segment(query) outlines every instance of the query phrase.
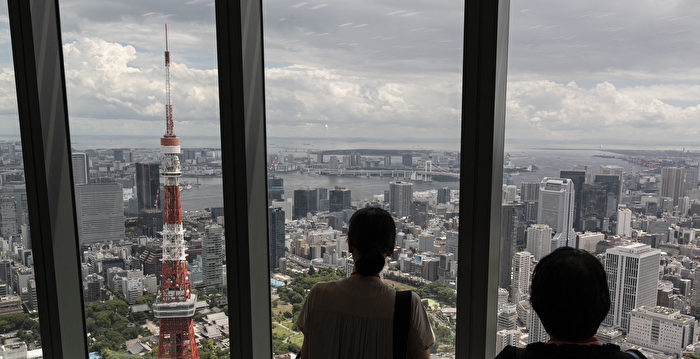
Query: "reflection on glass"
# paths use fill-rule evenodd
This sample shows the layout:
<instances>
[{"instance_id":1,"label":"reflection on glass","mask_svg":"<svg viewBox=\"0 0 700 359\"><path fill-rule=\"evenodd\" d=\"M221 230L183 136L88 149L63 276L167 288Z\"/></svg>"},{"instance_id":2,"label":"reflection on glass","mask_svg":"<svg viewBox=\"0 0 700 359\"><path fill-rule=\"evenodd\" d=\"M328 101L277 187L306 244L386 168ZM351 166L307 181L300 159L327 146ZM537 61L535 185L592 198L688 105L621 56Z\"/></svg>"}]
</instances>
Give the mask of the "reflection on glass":
<instances>
[{"instance_id":1,"label":"reflection on glass","mask_svg":"<svg viewBox=\"0 0 700 359\"><path fill-rule=\"evenodd\" d=\"M41 358L42 354L37 300L37 289L34 272L32 248L23 163L23 153L20 135L10 36L7 3L3 1L0 5L0 80L0 145L0 335L2 339L0 346L0 357L14 357Z\"/></svg>"},{"instance_id":2,"label":"reflection on glass","mask_svg":"<svg viewBox=\"0 0 700 359\"><path fill-rule=\"evenodd\" d=\"M511 1L509 63L499 276L496 352L508 345L521 346L550 339L529 301L531 273L539 260L560 246L573 246L596 255L606 270L612 305L596 336L600 342L618 344L624 349L637 348L651 357L678 356L693 348L697 333L692 328L700 311L700 299L696 228L699 222L698 159L696 111L699 99L686 91L698 88L697 64L681 60L695 55L698 28L681 15L698 11L696 5L683 1L659 8L649 3L633 12L621 11L633 2L602 3L576 2L565 5L551 0L531 2ZM664 323L672 323L680 330L689 330L690 336L674 335ZM668 341L642 339L669 336Z\"/></svg>"},{"instance_id":3,"label":"reflection on glass","mask_svg":"<svg viewBox=\"0 0 700 359\"><path fill-rule=\"evenodd\" d=\"M298 352L304 340L296 321L308 291L316 282L336 280L352 275L353 263L347 244L347 222L357 208L377 206L390 210L398 228L397 249L382 273L384 282L400 290L414 290L423 298L437 342L431 349L433 357L453 358L456 310L457 230L459 195L459 126L460 122L462 3L437 1L411 8L373 1L321 3L292 1L263 1L263 9L266 78L269 252L272 311L273 353L278 356Z\"/></svg>"},{"instance_id":4,"label":"reflection on glass","mask_svg":"<svg viewBox=\"0 0 700 359\"><path fill-rule=\"evenodd\" d=\"M214 16L213 1L167 5L121 3L65 0L60 2L72 147L73 170L79 231L89 353L96 357L111 358L137 356L169 358L178 353L185 358L227 358L229 354L223 215Z\"/></svg>"}]
</instances>

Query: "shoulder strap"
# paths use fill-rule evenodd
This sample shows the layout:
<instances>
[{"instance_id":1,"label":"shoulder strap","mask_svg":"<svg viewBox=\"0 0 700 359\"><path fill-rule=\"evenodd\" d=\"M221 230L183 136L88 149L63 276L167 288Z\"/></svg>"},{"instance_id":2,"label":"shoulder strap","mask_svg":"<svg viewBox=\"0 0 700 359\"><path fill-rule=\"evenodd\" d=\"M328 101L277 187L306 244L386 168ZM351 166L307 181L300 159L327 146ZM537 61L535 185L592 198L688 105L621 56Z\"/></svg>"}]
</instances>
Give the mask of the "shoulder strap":
<instances>
[{"instance_id":1,"label":"shoulder strap","mask_svg":"<svg viewBox=\"0 0 700 359\"><path fill-rule=\"evenodd\" d=\"M411 316L411 307L412 291L397 291L396 293L394 310L393 327L393 355L394 359L405 359L407 354L408 334Z\"/></svg>"}]
</instances>

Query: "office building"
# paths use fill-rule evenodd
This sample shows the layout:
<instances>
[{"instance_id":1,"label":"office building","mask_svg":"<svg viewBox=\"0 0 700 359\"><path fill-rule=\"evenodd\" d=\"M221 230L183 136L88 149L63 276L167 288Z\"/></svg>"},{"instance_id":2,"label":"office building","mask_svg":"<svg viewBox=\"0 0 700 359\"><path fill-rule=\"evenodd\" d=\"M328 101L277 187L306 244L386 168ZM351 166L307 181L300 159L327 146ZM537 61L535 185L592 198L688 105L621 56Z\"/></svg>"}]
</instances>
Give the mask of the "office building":
<instances>
[{"instance_id":1,"label":"office building","mask_svg":"<svg viewBox=\"0 0 700 359\"><path fill-rule=\"evenodd\" d=\"M515 251L515 247L517 239L518 217L515 204L503 204L501 207L501 220L500 243L499 277L499 287L504 288L509 288L511 285L511 262L512 256Z\"/></svg>"},{"instance_id":2,"label":"office building","mask_svg":"<svg viewBox=\"0 0 700 359\"><path fill-rule=\"evenodd\" d=\"M585 184L591 184L592 182L592 170L591 166L587 165L576 165L571 169L574 171L583 171L585 174Z\"/></svg>"},{"instance_id":3,"label":"office building","mask_svg":"<svg viewBox=\"0 0 700 359\"><path fill-rule=\"evenodd\" d=\"M160 172L158 163L136 163L136 193L139 213L140 212L145 209L163 208L160 199Z\"/></svg>"},{"instance_id":4,"label":"office building","mask_svg":"<svg viewBox=\"0 0 700 359\"><path fill-rule=\"evenodd\" d=\"M506 346L516 346L520 338L520 332L517 330L501 330L496 332L496 353L500 353Z\"/></svg>"},{"instance_id":5,"label":"office building","mask_svg":"<svg viewBox=\"0 0 700 359\"><path fill-rule=\"evenodd\" d=\"M661 183L660 196L672 198L674 206L678 204L678 201L681 196L685 183L686 169L681 167L663 167L661 173Z\"/></svg>"},{"instance_id":6,"label":"office building","mask_svg":"<svg viewBox=\"0 0 700 359\"><path fill-rule=\"evenodd\" d=\"M606 188L602 184L596 183L591 184L584 184L582 188L581 203L580 209L581 211L580 223L582 231L603 232L608 232L608 228L603 228L603 219L607 218L606 211L608 198Z\"/></svg>"},{"instance_id":7,"label":"office building","mask_svg":"<svg viewBox=\"0 0 700 359\"><path fill-rule=\"evenodd\" d=\"M283 178L272 177L268 177L267 181L267 185L268 205L274 200L283 200L284 190L284 182Z\"/></svg>"},{"instance_id":8,"label":"office building","mask_svg":"<svg viewBox=\"0 0 700 359\"><path fill-rule=\"evenodd\" d=\"M621 190L620 184L621 184L619 176L614 174L608 175L596 175L594 183L603 187L605 191L605 213L604 218L609 218L616 214L621 199L620 196Z\"/></svg>"},{"instance_id":9,"label":"office building","mask_svg":"<svg viewBox=\"0 0 700 359\"><path fill-rule=\"evenodd\" d=\"M545 177L540 183L539 194L537 223L549 225L554 233L562 233L564 237L564 244L570 246L575 246L575 236L573 232L574 205L575 195L573 181L565 178L549 178Z\"/></svg>"},{"instance_id":10,"label":"office building","mask_svg":"<svg viewBox=\"0 0 700 359\"><path fill-rule=\"evenodd\" d=\"M626 208L619 208L617 215L617 229L616 234L623 237L628 238L632 237L631 221L632 217L632 213L630 209Z\"/></svg>"},{"instance_id":11,"label":"office building","mask_svg":"<svg viewBox=\"0 0 700 359\"><path fill-rule=\"evenodd\" d=\"M293 219L298 219L306 217L308 213L315 213L318 209L317 207L318 201L317 197L318 193L316 189L298 189L294 191L293 214Z\"/></svg>"},{"instance_id":12,"label":"office building","mask_svg":"<svg viewBox=\"0 0 700 359\"><path fill-rule=\"evenodd\" d=\"M506 304L498 311L497 328L498 331L503 330L513 330L517 329L517 313L515 304Z\"/></svg>"},{"instance_id":13,"label":"office building","mask_svg":"<svg viewBox=\"0 0 700 359\"><path fill-rule=\"evenodd\" d=\"M14 197L7 196L0 196L0 234L3 238L8 239L12 236L19 233L19 228L17 225L17 204Z\"/></svg>"},{"instance_id":14,"label":"office building","mask_svg":"<svg viewBox=\"0 0 700 359\"><path fill-rule=\"evenodd\" d=\"M102 243L112 242L117 243L124 238L125 232L125 227L122 188L120 183L95 183L75 186L76 211L78 223L79 239L81 244Z\"/></svg>"},{"instance_id":15,"label":"office building","mask_svg":"<svg viewBox=\"0 0 700 359\"><path fill-rule=\"evenodd\" d=\"M269 264L271 270L279 267L279 260L285 257L285 212L283 209L270 207L268 210L268 233L269 237L268 241L269 251Z\"/></svg>"},{"instance_id":16,"label":"office building","mask_svg":"<svg viewBox=\"0 0 700 359\"><path fill-rule=\"evenodd\" d=\"M202 276L204 287L208 290L221 288L223 285L223 266L223 228L217 224L213 224L205 227L205 234L202 240Z\"/></svg>"},{"instance_id":17,"label":"office building","mask_svg":"<svg viewBox=\"0 0 700 359\"><path fill-rule=\"evenodd\" d=\"M552 238L553 232L551 228L544 224L536 224L527 228L527 251L531 253L536 261L538 261L551 252L552 248Z\"/></svg>"},{"instance_id":18,"label":"office building","mask_svg":"<svg viewBox=\"0 0 700 359\"><path fill-rule=\"evenodd\" d=\"M622 200L624 177L624 170L622 166L616 165L600 165L600 175L608 175L617 176L619 184L618 189L618 201Z\"/></svg>"},{"instance_id":19,"label":"office building","mask_svg":"<svg viewBox=\"0 0 700 359\"><path fill-rule=\"evenodd\" d=\"M72 169L74 185L80 185L89 183L89 166L88 157L86 153L72 153L71 157L72 159Z\"/></svg>"},{"instance_id":20,"label":"office building","mask_svg":"<svg viewBox=\"0 0 700 359\"><path fill-rule=\"evenodd\" d=\"M520 198L522 202L535 202L539 200L539 192L540 182L522 182L520 185Z\"/></svg>"},{"instance_id":21,"label":"office building","mask_svg":"<svg viewBox=\"0 0 700 359\"><path fill-rule=\"evenodd\" d=\"M412 154L403 154L402 157L402 165L405 167L412 167L413 165L413 158Z\"/></svg>"},{"instance_id":22,"label":"office building","mask_svg":"<svg viewBox=\"0 0 700 359\"><path fill-rule=\"evenodd\" d=\"M516 198L517 191L517 187L513 185L509 185L503 184L502 187L502 203L511 203L515 202Z\"/></svg>"},{"instance_id":23,"label":"office building","mask_svg":"<svg viewBox=\"0 0 700 359\"><path fill-rule=\"evenodd\" d=\"M630 313L630 320L629 331L627 335L627 341L631 344L635 344L649 349L656 350L669 354L673 354L680 355L687 345L692 344L695 340L698 330L694 317L681 314L679 310L658 306L643 306L633 309Z\"/></svg>"},{"instance_id":24,"label":"office building","mask_svg":"<svg viewBox=\"0 0 700 359\"><path fill-rule=\"evenodd\" d=\"M626 332L629 330L629 312L641 306L655 306L657 299L657 286L659 278L660 251L642 243L636 243L628 245L616 247L606 250L605 267L611 299L611 305L610 310L603 323L608 326L615 326Z\"/></svg>"},{"instance_id":25,"label":"office building","mask_svg":"<svg viewBox=\"0 0 700 359\"><path fill-rule=\"evenodd\" d=\"M515 304L522 300L529 298L529 291L531 271L534 258L532 254L526 251L515 253L512 259L512 268L513 273L512 278L511 296Z\"/></svg>"},{"instance_id":26,"label":"office building","mask_svg":"<svg viewBox=\"0 0 700 359\"><path fill-rule=\"evenodd\" d=\"M451 192L450 188L446 187L442 187L444 188L439 188L437 194L437 202L438 204L445 203L449 203L451 199Z\"/></svg>"},{"instance_id":27,"label":"office building","mask_svg":"<svg viewBox=\"0 0 700 359\"><path fill-rule=\"evenodd\" d=\"M411 206L413 198L413 183L400 181L390 182L390 212L399 218L411 216Z\"/></svg>"},{"instance_id":28,"label":"office building","mask_svg":"<svg viewBox=\"0 0 700 359\"><path fill-rule=\"evenodd\" d=\"M529 331L528 344L539 342L548 342L550 338L543 325L540 319L535 310L531 308L528 317L527 327Z\"/></svg>"},{"instance_id":29,"label":"office building","mask_svg":"<svg viewBox=\"0 0 700 359\"><path fill-rule=\"evenodd\" d=\"M329 212L336 212L351 208L351 192L349 189L341 187L337 187L334 189L330 190L328 198L329 202Z\"/></svg>"},{"instance_id":30,"label":"office building","mask_svg":"<svg viewBox=\"0 0 700 359\"><path fill-rule=\"evenodd\" d=\"M685 166L685 178L684 180L685 184L685 188L684 193L687 193L689 191L698 187L699 166L697 162L693 164L690 164Z\"/></svg>"},{"instance_id":31,"label":"office building","mask_svg":"<svg viewBox=\"0 0 700 359\"><path fill-rule=\"evenodd\" d=\"M586 171L562 170L560 173L560 178L567 178L572 180L574 189L574 211L573 228L577 231L582 231L581 216L581 208L583 189L583 185L585 184L586 176Z\"/></svg>"},{"instance_id":32,"label":"office building","mask_svg":"<svg viewBox=\"0 0 700 359\"><path fill-rule=\"evenodd\" d=\"M421 227L425 227L427 222L428 216L428 201L424 199L417 199L412 202L411 207L411 219L414 223L416 225Z\"/></svg>"}]
</instances>

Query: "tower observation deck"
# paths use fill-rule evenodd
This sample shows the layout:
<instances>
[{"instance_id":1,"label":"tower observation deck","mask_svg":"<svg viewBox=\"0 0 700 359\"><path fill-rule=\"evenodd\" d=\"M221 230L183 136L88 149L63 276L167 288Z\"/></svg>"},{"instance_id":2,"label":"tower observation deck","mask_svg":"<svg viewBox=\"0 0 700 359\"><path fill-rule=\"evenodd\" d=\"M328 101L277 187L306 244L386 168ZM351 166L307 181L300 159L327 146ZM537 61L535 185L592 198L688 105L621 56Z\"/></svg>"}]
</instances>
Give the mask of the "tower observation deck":
<instances>
[{"instance_id":1,"label":"tower observation deck","mask_svg":"<svg viewBox=\"0 0 700 359\"><path fill-rule=\"evenodd\" d=\"M160 289L152 308L155 317L160 319L160 328L157 358L195 359L199 358L196 340L194 334L192 317L195 311L196 295L190 292L190 283L187 273L184 234L181 211L179 183L181 172L181 167L178 156L180 152L180 139L175 135L170 92L170 54L168 49L167 30L167 24L165 28L166 42L165 57L166 91L165 118L166 131L160 141L162 158L160 169L165 182L164 187L162 246L163 251L161 285Z\"/></svg>"}]
</instances>

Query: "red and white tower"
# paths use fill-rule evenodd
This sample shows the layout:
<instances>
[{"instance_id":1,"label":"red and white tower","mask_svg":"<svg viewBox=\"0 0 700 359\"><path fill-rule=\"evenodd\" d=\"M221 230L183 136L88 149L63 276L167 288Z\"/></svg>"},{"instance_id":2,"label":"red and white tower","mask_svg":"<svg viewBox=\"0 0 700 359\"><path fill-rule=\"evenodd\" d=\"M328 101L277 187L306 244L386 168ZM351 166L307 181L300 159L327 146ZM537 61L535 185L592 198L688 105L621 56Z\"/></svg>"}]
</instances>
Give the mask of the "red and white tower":
<instances>
[{"instance_id":1,"label":"red and white tower","mask_svg":"<svg viewBox=\"0 0 700 359\"><path fill-rule=\"evenodd\" d=\"M173 133L174 127L170 94L170 54L168 50L166 25L165 29L166 39L165 61L166 83L166 131L160 141L162 158L161 167L161 175L165 178L164 191L162 244L163 252L162 265L161 288L153 306L153 312L155 317L160 319L160 328L157 358L199 359L192 318L195 312L196 295L190 292L190 283L187 273L184 234L182 223L180 200L179 181L181 174L181 168L178 156L180 152L180 139Z\"/></svg>"}]
</instances>

